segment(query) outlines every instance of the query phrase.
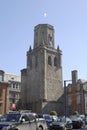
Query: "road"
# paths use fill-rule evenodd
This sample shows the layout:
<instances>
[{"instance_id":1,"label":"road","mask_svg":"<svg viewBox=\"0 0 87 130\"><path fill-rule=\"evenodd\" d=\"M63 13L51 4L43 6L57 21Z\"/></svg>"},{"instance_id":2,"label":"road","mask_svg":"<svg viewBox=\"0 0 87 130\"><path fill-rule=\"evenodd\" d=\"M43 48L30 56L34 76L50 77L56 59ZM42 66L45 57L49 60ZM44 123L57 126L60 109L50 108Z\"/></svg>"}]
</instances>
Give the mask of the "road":
<instances>
[{"instance_id":1,"label":"road","mask_svg":"<svg viewBox=\"0 0 87 130\"><path fill-rule=\"evenodd\" d=\"M75 130L87 130L87 128L82 128L80 129L72 129Z\"/></svg>"}]
</instances>

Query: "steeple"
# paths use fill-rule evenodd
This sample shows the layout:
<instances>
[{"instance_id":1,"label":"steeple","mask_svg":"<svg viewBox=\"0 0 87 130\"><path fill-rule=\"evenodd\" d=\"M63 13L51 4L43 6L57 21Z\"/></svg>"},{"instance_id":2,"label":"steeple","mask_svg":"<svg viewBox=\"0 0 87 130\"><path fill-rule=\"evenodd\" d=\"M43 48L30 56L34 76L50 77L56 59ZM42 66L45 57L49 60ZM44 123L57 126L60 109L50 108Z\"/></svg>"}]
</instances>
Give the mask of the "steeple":
<instances>
[{"instance_id":1,"label":"steeple","mask_svg":"<svg viewBox=\"0 0 87 130\"><path fill-rule=\"evenodd\" d=\"M32 50L31 46L30 45L29 52L33 51Z\"/></svg>"},{"instance_id":2,"label":"steeple","mask_svg":"<svg viewBox=\"0 0 87 130\"><path fill-rule=\"evenodd\" d=\"M60 49L59 45L58 44L57 51L61 50Z\"/></svg>"}]
</instances>

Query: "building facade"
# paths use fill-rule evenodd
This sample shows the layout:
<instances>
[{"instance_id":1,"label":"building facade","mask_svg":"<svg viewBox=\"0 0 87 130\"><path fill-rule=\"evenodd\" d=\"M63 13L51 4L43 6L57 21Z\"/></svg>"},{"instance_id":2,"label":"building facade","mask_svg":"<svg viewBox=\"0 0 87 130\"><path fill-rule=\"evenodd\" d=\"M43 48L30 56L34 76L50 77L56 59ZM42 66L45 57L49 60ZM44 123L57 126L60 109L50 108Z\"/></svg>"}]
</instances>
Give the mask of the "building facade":
<instances>
[{"instance_id":1,"label":"building facade","mask_svg":"<svg viewBox=\"0 0 87 130\"><path fill-rule=\"evenodd\" d=\"M66 93L67 91L66 97L67 95L67 102L66 100L67 106L67 115L72 115L74 111L78 111L79 114L83 114L87 113L87 80L78 79L78 74L77 70L73 70L75 71L72 71L71 76L72 74L72 83L70 84L68 84L67 89Z\"/></svg>"},{"instance_id":2,"label":"building facade","mask_svg":"<svg viewBox=\"0 0 87 130\"><path fill-rule=\"evenodd\" d=\"M21 70L21 94L22 106L26 109L30 109L34 111L39 113L43 112L48 113L52 110L54 110L58 112L59 113L63 113L63 93L62 68L62 52L59 47L59 45L57 49L55 49L54 40L54 28L52 25L46 24L40 24L34 27L34 46L32 50L31 45L28 51L27 52L27 66L26 68Z\"/></svg>"},{"instance_id":3,"label":"building facade","mask_svg":"<svg viewBox=\"0 0 87 130\"><path fill-rule=\"evenodd\" d=\"M10 110L16 109L17 106L20 99L21 85L21 77L20 76L8 73L6 73L2 70L0 70L0 89L2 89L2 91L0 91L1 98L2 100L1 101L6 105L1 105L4 107L1 107L0 111L1 111L3 112L0 112L4 114ZM4 109L4 113L3 111Z\"/></svg>"},{"instance_id":4,"label":"building facade","mask_svg":"<svg viewBox=\"0 0 87 130\"><path fill-rule=\"evenodd\" d=\"M6 113L6 103L7 91L9 84L5 82L0 82L0 114L2 115Z\"/></svg>"}]
</instances>

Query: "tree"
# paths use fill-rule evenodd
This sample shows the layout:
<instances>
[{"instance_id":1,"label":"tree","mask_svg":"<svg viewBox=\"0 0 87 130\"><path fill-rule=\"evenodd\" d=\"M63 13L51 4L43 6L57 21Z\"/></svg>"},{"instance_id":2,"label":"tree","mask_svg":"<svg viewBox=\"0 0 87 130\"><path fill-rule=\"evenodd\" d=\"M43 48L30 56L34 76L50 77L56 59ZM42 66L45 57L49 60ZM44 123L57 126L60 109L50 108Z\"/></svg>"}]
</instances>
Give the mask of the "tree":
<instances>
[{"instance_id":1,"label":"tree","mask_svg":"<svg viewBox=\"0 0 87 130\"><path fill-rule=\"evenodd\" d=\"M50 115L56 115L57 117L57 112L56 111L52 111L51 110Z\"/></svg>"},{"instance_id":2,"label":"tree","mask_svg":"<svg viewBox=\"0 0 87 130\"><path fill-rule=\"evenodd\" d=\"M74 115L79 115L78 111L74 111L73 114Z\"/></svg>"}]
</instances>

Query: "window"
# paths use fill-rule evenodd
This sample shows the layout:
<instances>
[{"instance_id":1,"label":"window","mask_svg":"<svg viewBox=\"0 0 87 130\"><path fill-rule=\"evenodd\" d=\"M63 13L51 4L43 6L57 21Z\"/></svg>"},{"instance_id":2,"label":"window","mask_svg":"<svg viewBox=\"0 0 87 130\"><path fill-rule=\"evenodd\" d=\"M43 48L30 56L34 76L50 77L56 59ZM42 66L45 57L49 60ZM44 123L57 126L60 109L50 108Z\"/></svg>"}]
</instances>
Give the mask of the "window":
<instances>
[{"instance_id":1,"label":"window","mask_svg":"<svg viewBox=\"0 0 87 130\"><path fill-rule=\"evenodd\" d=\"M16 83L16 89L18 89L18 83Z\"/></svg>"},{"instance_id":2,"label":"window","mask_svg":"<svg viewBox=\"0 0 87 130\"><path fill-rule=\"evenodd\" d=\"M2 81L2 75L0 75L0 81Z\"/></svg>"},{"instance_id":3,"label":"window","mask_svg":"<svg viewBox=\"0 0 87 130\"><path fill-rule=\"evenodd\" d=\"M0 114L2 114L2 103L0 103Z\"/></svg>"},{"instance_id":4,"label":"window","mask_svg":"<svg viewBox=\"0 0 87 130\"><path fill-rule=\"evenodd\" d=\"M22 118L22 120L29 121L29 119L27 115L23 115Z\"/></svg>"},{"instance_id":5,"label":"window","mask_svg":"<svg viewBox=\"0 0 87 130\"><path fill-rule=\"evenodd\" d=\"M15 83L13 83L13 88L15 88Z\"/></svg>"},{"instance_id":6,"label":"window","mask_svg":"<svg viewBox=\"0 0 87 130\"><path fill-rule=\"evenodd\" d=\"M3 93L1 88L0 91L0 99L2 99L2 93Z\"/></svg>"},{"instance_id":7,"label":"window","mask_svg":"<svg viewBox=\"0 0 87 130\"><path fill-rule=\"evenodd\" d=\"M52 48L52 37L49 33L49 44Z\"/></svg>"},{"instance_id":8,"label":"window","mask_svg":"<svg viewBox=\"0 0 87 130\"><path fill-rule=\"evenodd\" d=\"M58 62L60 68L61 66L61 55L58 56L58 61L59 63Z\"/></svg>"},{"instance_id":9,"label":"window","mask_svg":"<svg viewBox=\"0 0 87 130\"><path fill-rule=\"evenodd\" d=\"M48 59L48 64L51 65L52 65L51 58L51 56L49 56Z\"/></svg>"},{"instance_id":10,"label":"window","mask_svg":"<svg viewBox=\"0 0 87 130\"><path fill-rule=\"evenodd\" d=\"M54 61L54 66L58 67L57 66L57 58L55 56Z\"/></svg>"},{"instance_id":11,"label":"window","mask_svg":"<svg viewBox=\"0 0 87 130\"><path fill-rule=\"evenodd\" d=\"M35 119L35 117L31 114L29 114L29 119L30 121L34 121Z\"/></svg>"},{"instance_id":12,"label":"window","mask_svg":"<svg viewBox=\"0 0 87 130\"><path fill-rule=\"evenodd\" d=\"M38 63L38 57L36 55L35 60L35 69L37 67Z\"/></svg>"},{"instance_id":13,"label":"window","mask_svg":"<svg viewBox=\"0 0 87 130\"><path fill-rule=\"evenodd\" d=\"M13 80L14 80L14 77L10 78Z\"/></svg>"},{"instance_id":14,"label":"window","mask_svg":"<svg viewBox=\"0 0 87 130\"><path fill-rule=\"evenodd\" d=\"M30 59L30 69L32 69L32 59Z\"/></svg>"}]
</instances>

